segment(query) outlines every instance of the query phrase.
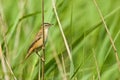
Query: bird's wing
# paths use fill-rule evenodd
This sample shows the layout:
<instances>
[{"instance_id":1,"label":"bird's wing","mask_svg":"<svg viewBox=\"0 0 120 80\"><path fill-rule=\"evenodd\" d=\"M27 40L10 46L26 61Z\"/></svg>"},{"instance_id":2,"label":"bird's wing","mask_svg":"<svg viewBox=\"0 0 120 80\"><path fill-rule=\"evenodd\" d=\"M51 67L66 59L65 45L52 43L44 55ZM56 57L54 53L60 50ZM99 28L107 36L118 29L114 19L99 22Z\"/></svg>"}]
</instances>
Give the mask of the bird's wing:
<instances>
[{"instance_id":1,"label":"bird's wing","mask_svg":"<svg viewBox=\"0 0 120 80\"><path fill-rule=\"evenodd\" d=\"M32 43L29 48L27 52L27 54L25 58L26 59L30 56L35 49L34 47L35 43L42 37L40 37Z\"/></svg>"},{"instance_id":2,"label":"bird's wing","mask_svg":"<svg viewBox=\"0 0 120 80\"><path fill-rule=\"evenodd\" d=\"M27 52L27 54L25 58L26 59L29 57L36 48L35 47L36 43L44 36L42 36L43 32L42 34L42 29L41 29L36 36L34 41L30 46ZM39 45L39 47L40 47L40 46Z\"/></svg>"},{"instance_id":3,"label":"bird's wing","mask_svg":"<svg viewBox=\"0 0 120 80\"><path fill-rule=\"evenodd\" d=\"M43 37L42 34L43 34L42 27L36 36L34 41L40 39L38 38Z\"/></svg>"},{"instance_id":4,"label":"bird's wing","mask_svg":"<svg viewBox=\"0 0 120 80\"><path fill-rule=\"evenodd\" d=\"M33 42L30 46L28 50L28 51L33 47L36 42L42 38L42 33L43 35L42 30L41 28L40 30L36 36L34 41ZM32 52L32 51L31 50L31 52Z\"/></svg>"}]
</instances>

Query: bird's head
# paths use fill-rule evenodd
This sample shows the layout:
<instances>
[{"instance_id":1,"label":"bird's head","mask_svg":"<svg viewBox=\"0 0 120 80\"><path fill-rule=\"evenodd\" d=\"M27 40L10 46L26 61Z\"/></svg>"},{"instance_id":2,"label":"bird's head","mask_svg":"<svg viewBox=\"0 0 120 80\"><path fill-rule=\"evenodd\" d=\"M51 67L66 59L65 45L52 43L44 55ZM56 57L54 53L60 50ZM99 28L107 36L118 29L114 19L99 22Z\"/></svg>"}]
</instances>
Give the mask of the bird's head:
<instances>
[{"instance_id":1,"label":"bird's head","mask_svg":"<svg viewBox=\"0 0 120 80\"><path fill-rule=\"evenodd\" d=\"M48 23L44 23L44 28L48 28L52 26L53 24Z\"/></svg>"}]
</instances>

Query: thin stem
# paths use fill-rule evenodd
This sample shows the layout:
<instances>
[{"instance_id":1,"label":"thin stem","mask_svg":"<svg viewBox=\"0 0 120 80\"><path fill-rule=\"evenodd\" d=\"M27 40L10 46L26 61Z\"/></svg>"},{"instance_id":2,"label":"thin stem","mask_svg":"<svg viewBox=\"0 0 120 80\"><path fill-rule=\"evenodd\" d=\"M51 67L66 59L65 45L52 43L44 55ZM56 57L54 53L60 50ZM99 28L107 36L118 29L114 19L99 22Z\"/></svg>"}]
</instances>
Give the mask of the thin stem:
<instances>
[{"instance_id":1,"label":"thin stem","mask_svg":"<svg viewBox=\"0 0 120 80\"><path fill-rule=\"evenodd\" d=\"M14 80L18 80L17 79L14 74L11 68L10 64L6 58L7 57L3 57L5 56L1 54L4 54L2 52L1 43L0 46L0 57L2 62L3 70L4 72L8 71L7 70L7 69L6 65L8 66L8 68L13 76L14 78ZM6 38L5 33L5 29L7 25L6 24L4 21L2 14L0 12L0 23L1 21L0 25L1 23L2 34L3 40L5 44L6 52L6 54L8 54L8 50ZM7 75L6 74L5 72L5 74L5 80L9 80L9 76ZM6 61L6 64L5 63Z\"/></svg>"},{"instance_id":2,"label":"thin stem","mask_svg":"<svg viewBox=\"0 0 120 80\"><path fill-rule=\"evenodd\" d=\"M42 61L45 60L45 43L44 39L45 41L44 30L44 0L42 0L42 19L43 31L43 46L42 47L43 51L42 58L43 60L41 60L42 64L42 80L44 80L44 74L45 70L44 72L45 68L45 61Z\"/></svg>"},{"instance_id":3,"label":"thin stem","mask_svg":"<svg viewBox=\"0 0 120 80\"><path fill-rule=\"evenodd\" d=\"M2 34L1 32L3 39L4 44L5 42L6 54L6 58L8 58L8 52L7 41L5 33L6 33L6 28L7 26L4 20L4 17L2 13L0 13L0 20L1 30Z\"/></svg>"},{"instance_id":4,"label":"thin stem","mask_svg":"<svg viewBox=\"0 0 120 80\"><path fill-rule=\"evenodd\" d=\"M59 19L55 5L55 0L52 0L52 3L55 15L59 25L59 28L61 32L65 45L69 56L71 62L72 62L72 58L70 50L65 36L63 31L62 26Z\"/></svg>"},{"instance_id":5,"label":"thin stem","mask_svg":"<svg viewBox=\"0 0 120 80\"><path fill-rule=\"evenodd\" d=\"M39 69L38 80L40 80L40 74L41 68L40 70L41 66L40 68L41 59L39 57Z\"/></svg>"},{"instance_id":6,"label":"thin stem","mask_svg":"<svg viewBox=\"0 0 120 80\"><path fill-rule=\"evenodd\" d=\"M64 68L63 68L59 58L55 49L54 43L53 45L51 38L49 41L50 41L52 52L53 50L52 54L55 59L58 69L62 78L62 80L67 80L66 73L64 73L64 71L65 65L64 67Z\"/></svg>"},{"instance_id":7,"label":"thin stem","mask_svg":"<svg viewBox=\"0 0 120 80\"><path fill-rule=\"evenodd\" d=\"M4 58L8 67L8 68L13 76L14 78L14 80L18 80L17 79L14 73L13 72L13 71L8 61L5 57L4 55Z\"/></svg>"},{"instance_id":8,"label":"thin stem","mask_svg":"<svg viewBox=\"0 0 120 80\"><path fill-rule=\"evenodd\" d=\"M62 55L62 60L63 72L65 80L67 80L67 75L65 67L65 62L63 57L63 53Z\"/></svg>"},{"instance_id":9,"label":"thin stem","mask_svg":"<svg viewBox=\"0 0 120 80\"><path fill-rule=\"evenodd\" d=\"M7 73L8 71L7 72L7 67L5 63L5 62L2 51L1 44L0 45L0 56L2 68L3 68L3 72L5 76L4 77L5 80L9 80L9 77Z\"/></svg>"},{"instance_id":10,"label":"thin stem","mask_svg":"<svg viewBox=\"0 0 120 80\"><path fill-rule=\"evenodd\" d=\"M98 76L98 80L102 80L100 78L100 73L99 66L95 55L95 51L96 50L92 49L93 53L93 55L96 66Z\"/></svg>"},{"instance_id":11,"label":"thin stem","mask_svg":"<svg viewBox=\"0 0 120 80\"><path fill-rule=\"evenodd\" d=\"M117 50L112 37L109 30L108 29L107 25L105 21L101 11L96 1L97 0L93 0L96 7L100 16L105 28L109 38L114 51L116 58L116 60L118 65L119 73L120 71L120 63L118 55Z\"/></svg>"}]
</instances>

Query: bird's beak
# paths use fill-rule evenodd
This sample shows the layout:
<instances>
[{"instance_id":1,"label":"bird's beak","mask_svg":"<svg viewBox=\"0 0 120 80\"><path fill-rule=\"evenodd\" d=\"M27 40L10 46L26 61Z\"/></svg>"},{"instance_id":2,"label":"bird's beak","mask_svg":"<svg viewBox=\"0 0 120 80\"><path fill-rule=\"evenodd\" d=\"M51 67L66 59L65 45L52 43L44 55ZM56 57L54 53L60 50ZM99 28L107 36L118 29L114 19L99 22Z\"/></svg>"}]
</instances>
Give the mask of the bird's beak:
<instances>
[{"instance_id":1,"label":"bird's beak","mask_svg":"<svg viewBox=\"0 0 120 80\"><path fill-rule=\"evenodd\" d=\"M50 27L54 25L55 24L50 24Z\"/></svg>"},{"instance_id":2,"label":"bird's beak","mask_svg":"<svg viewBox=\"0 0 120 80\"><path fill-rule=\"evenodd\" d=\"M51 24L51 26L53 25L55 24Z\"/></svg>"}]
</instances>

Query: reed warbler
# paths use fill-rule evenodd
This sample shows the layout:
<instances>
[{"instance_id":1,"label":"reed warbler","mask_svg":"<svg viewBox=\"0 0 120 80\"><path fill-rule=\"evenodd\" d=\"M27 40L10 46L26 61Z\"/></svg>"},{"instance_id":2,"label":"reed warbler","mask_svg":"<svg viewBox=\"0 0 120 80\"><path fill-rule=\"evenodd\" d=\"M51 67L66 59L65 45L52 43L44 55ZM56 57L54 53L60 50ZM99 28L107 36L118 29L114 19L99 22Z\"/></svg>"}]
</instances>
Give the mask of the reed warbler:
<instances>
[{"instance_id":1,"label":"reed warbler","mask_svg":"<svg viewBox=\"0 0 120 80\"><path fill-rule=\"evenodd\" d=\"M38 55L38 51L41 50L42 46L43 48L43 25L41 25L41 28L37 34L34 40L30 46L27 52L27 54L25 58L26 59L34 52L36 52ZM44 41L45 43L48 35L48 32L51 25L52 27L52 24L48 23L44 23Z\"/></svg>"}]
</instances>

